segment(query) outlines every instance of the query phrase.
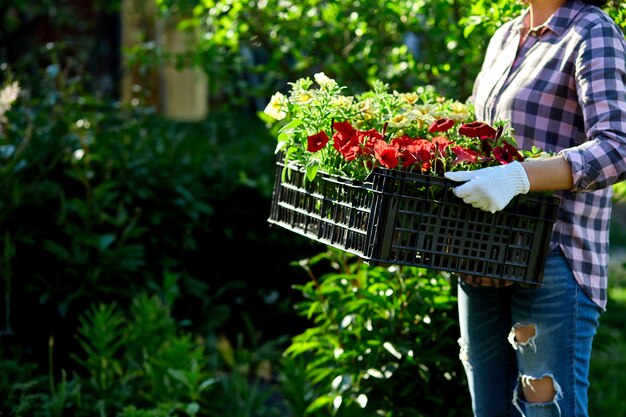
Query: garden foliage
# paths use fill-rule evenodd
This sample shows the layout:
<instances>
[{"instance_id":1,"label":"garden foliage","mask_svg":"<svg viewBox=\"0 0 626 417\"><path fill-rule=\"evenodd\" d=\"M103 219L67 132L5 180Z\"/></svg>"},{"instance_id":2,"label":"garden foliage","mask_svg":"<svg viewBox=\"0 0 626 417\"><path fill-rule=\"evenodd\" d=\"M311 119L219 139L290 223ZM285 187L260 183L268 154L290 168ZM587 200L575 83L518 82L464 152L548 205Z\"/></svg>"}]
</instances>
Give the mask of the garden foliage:
<instances>
[{"instance_id":1,"label":"garden foliage","mask_svg":"<svg viewBox=\"0 0 626 417\"><path fill-rule=\"evenodd\" d=\"M179 408L167 409L175 401L195 401L192 391L199 392L202 381L191 381L180 396L169 372L178 376L181 364L198 363L188 373L208 368L238 378L235 386L219 384L233 396L244 396L239 402L222 401L220 408L263 397L249 382L257 377L254 355L262 355L268 363L278 348L263 349L260 343L278 344L296 320L287 317L282 324L269 329L268 323L291 312L291 291L276 283L294 254L306 252L305 242L281 242L268 228L262 206L268 207L272 173L263 168L262 160L272 170L273 148L255 147L255 155L243 159L232 150L254 137L232 121L219 124L231 133L218 139L210 132L217 130L213 119L199 124L171 123L147 107L129 107L97 98L52 65L42 73L39 83L48 87L41 90L23 89L3 114L0 150L0 263L2 292L0 365L7 375L0 380L0 413L10 415L34 415L45 410L53 415L104 413L111 416L128 406L143 404L150 409L165 408L161 415L180 415ZM151 301L137 296L160 288L162 279L176 279L176 299L184 298L184 302L151 307ZM270 280L250 282L262 262L261 249L270 245L277 249L276 264L267 266ZM240 358L228 351L244 350L253 345L258 351ZM219 362L213 359L220 348L234 360ZM171 364L158 356L164 349L179 349L171 354ZM161 326L154 337L142 325ZM264 308L267 313L251 322L249 316ZM132 316L137 313L149 315L140 323ZM17 75L6 84L11 86L21 78ZM179 347L160 346L165 343L177 343ZM210 398L229 398L222 393ZM156 311L133 311L139 307ZM194 414L194 405L184 413Z\"/></svg>"},{"instance_id":2,"label":"garden foliage","mask_svg":"<svg viewBox=\"0 0 626 417\"><path fill-rule=\"evenodd\" d=\"M474 77L478 73L488 38L501 23L517 15L524 5L521 1L491 0L401 0L390 2L383 0L356 1L352 0L330 1L319 0L281 1L245 0L241 1L221 0L204 1L196 0L156 0L164 17L178 19L178 29L196 33L197 42L191 42L187 51L174 55L154 49L148 40L129 51L131 56L156 61L170 60L181 66L198 66L206 72L211 83L212 99L222 103L247 103L259 97L269 98L277 87L282 87L285 80L292 80L322 71L342 85L350 86L349 94L357 94L370 89L374 80L380 80L399 91L407 91L418 85L432 85L442 95L464 101L471 93ZM626 29L626 11L620 1L612 0L606 10L622 27Z\"/></svg>"},{"instance_id":3,"label":"garden foliage","mask_svg":"<svg viewBox=\"0 0 626 417\"><path fill-rule=\"evenodd\" d=\"M466 416L469 406L460 362L458 358L458 331L456 319L456 300L449 275L412 267L371 267L356 257L334 249L299 263L312 277L306 284L298 286L305 298L295 306L298 312L309 319L313 325L295 337L284 353L289 357L305 359L307 380L315 386L316 397L305 409L295 410L294 415L381 416ZM325 261L333 266L332 271L317 277L314 270Z\"/></svg>"}]
</instances>

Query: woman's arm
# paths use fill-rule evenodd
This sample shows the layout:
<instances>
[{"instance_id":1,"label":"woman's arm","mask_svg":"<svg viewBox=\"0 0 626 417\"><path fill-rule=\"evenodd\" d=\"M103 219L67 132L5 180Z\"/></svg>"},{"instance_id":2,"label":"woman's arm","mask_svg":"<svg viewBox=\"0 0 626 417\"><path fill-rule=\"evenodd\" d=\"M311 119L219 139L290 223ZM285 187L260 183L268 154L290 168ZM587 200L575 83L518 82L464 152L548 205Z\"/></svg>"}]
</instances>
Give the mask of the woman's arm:
<instances>
[{"instance_id":1,"label":"woman's arm","mask_svg":"<svg viewBox=\"0 0 626 417\"><path fill-rule=\"evenodd\" d=\"M560 156L553 157L535 161L529 160L521 164L525 171L530 185L530 191L541 191L570 190L573 186L572 171L569 162Z\"/></svg>"}]
</instances>

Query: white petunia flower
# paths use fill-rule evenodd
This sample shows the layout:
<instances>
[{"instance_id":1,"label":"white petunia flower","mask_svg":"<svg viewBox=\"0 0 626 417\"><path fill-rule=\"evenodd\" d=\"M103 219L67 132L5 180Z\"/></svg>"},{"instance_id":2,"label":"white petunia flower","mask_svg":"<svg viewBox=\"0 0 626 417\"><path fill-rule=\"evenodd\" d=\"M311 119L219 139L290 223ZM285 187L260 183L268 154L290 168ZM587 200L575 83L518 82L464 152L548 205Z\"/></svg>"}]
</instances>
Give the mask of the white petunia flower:
<instances>
[{"instance_id":1,"label":"white petunia flower","mask_svg":"<svg viewBox=\"0 0 626 417\"><path fill-rule=\"evenodd\" d=\"M336 85L336 81L326 76L324 72L322 72L314 74L314 78L317 84L321 86L322 87L330 87Z\"/></svg>"},{"instance_id":2,"label":"white petunia flower","mask_svg":"<svg viewBox=\"0 0 626 417\"><path fill-rule=\"evenodd\" d=\"M18 97L21 89L18 82L14 80L14 82L4 87L0 92L0 121L4 122L6 119L4 115L7 111L11 109L12 104Z\"/></svg>"},{"instance_id":3,"label":"white petunia flower","mask_svg":"<svg viewBox=\"0 0 626 417\"><path fill-rule=\"evenodd\" d=\"M271 97L270 101L264 109L264 113L276 120L282 120L286 117L288 109L288 100L281 92L277 92Z\"/></svg>"}]
</instances>

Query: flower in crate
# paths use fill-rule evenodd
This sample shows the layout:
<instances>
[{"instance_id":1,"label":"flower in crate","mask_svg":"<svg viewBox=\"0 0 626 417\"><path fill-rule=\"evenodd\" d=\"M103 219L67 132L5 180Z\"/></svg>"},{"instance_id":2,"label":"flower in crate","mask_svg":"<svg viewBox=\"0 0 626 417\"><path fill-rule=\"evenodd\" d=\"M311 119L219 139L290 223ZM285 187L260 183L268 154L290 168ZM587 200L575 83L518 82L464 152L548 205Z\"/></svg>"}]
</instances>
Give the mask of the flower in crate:
<instances>
[{"instance_id":1,"label":"flower in crate","mask_svg":"<svg viewBox=\"0 0 626 417\"><path fill-rule=\"evenodd\" d=\"M308 76L288 84L292 87L288 93L275 92L263 113L266 120L278 128L276 153L282 153L285 163L294 162L305 167L309 180L313 179L319 170L362 181L376 167L403 170L441 176L447 171L472 169L524 160L525 156L539 155L539 149L526 152L518 152L514 138L502 121L493 126L474 120L472 106L440 96L430 87L420 87L408 92L389 91L388 86L380 81L374 81L372 90L356 95L345 95L346 88L322 73L316 73L312 81Z\"/></svg>"}]
</instances>

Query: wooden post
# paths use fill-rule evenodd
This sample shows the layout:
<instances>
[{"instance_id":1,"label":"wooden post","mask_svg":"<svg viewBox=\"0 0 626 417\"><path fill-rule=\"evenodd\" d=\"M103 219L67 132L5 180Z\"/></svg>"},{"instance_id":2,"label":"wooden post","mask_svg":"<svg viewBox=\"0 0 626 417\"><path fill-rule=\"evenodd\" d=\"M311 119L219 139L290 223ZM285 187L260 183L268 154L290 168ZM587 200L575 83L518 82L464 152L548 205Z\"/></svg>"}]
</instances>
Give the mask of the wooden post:
<instances>
[{"instance_id":1,"label":"wooden post","mask_svg":"<svg viewBox=\"0 0 626 417\"><path fill-rule=\"evenodd\" d=\"M155 28L156 22L156 6L153 0L123 0L122 7L122 67L121 97L123 103L132 104L145 104L161 109L158 71L137 65L131 65L124 51L133 47L142 42L155 41L156 32Z\"/></svg>"},{"instance_id":2,"label":"wooden post","mask_svg":"<svg viewBox=\"0 0 626 417\"><path fill-rule=\"evenodd\" d=\"M170 118L183 121L196 121L204 119L208 112L208 84L206 74L199 68L187 68L177 69L173 64L169 64L164 67L163 75L164 79L162 84L164 96L164 113ZM184 53L189 44L195 44L194 34L177 30L175 21L170 22L166 21L164 25L164 35L162 40L163 48L170 53Z\"/></svg>"},{"instance_id":3,"label":"wooden post","mask_svg":"<svg viewBox=\"0 0 626 417\"><path fill-rule=\"evenodd\" d=\"M208 113L208 82L205 73L198 68L176 69L173 64L167 64L156 68L144 67L138 64L132 65L124 53L123 59L122 96L123 103L137 104L141 103L153 106L169 118L182 121L196 121L204 119ZM142 42L152 42L157 52L167 52L172 54L185 52L186 46L195 43L189 41L189 37L194 35L176 30L176 21L169 21L159 17L154 0L123 0L122 9L122 44L123 50L132 48Z\"/></svg>"}]
</instances>

